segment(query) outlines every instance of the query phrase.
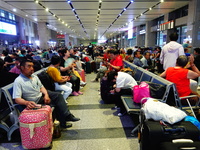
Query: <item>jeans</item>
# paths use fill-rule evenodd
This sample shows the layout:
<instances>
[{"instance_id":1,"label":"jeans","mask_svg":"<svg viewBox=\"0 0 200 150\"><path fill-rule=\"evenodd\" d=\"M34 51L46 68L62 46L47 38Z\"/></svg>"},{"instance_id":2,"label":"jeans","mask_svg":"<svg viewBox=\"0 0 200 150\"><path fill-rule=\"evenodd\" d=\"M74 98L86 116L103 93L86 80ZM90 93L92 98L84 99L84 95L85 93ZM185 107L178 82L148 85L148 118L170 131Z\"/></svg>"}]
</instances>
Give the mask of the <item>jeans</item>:
<instances>
[{"instance_id":1,"label":"jeans","mask_svg":"<svg viewBox=\"0 0 200 150\"><path fill-rule=\"evenodd\" d=\"M68 82L65 83L67 84L61 84L55 83L55 90L64 91L63 97L65 101L66 100L68 96L72 93L72 84Z\"/></svg>"}]
</instances>

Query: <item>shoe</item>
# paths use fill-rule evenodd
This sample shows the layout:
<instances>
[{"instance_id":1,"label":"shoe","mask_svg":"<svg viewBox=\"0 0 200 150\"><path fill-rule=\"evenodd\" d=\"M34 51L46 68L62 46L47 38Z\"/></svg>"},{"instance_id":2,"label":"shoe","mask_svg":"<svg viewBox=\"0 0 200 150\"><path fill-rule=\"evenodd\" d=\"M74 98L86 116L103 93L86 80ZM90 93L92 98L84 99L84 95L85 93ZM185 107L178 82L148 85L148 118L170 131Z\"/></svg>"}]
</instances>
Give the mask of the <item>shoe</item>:
<instances>
[{"instance_id":1,"label":"shoe","mask_svg":"<svg viewBox=\"0 0 200 150\"><path fill-rule=\"evenodd\" d=\"M73 115L71 114L66 117L66 121L70 121L75 122L80 120L80 118L77 118Z\"/></svg>"},{"instance_id":2,"label":"shoe","mask_svg":"<svg viewBox=\"0 0 200 150\"><path fill-rule=\"evenodd\" d=\"M197 90L200 90L200 86L199 87L198 85Z\"/></svg>"},{"instance_id":3,"label":"shoe","mask_svg":"<svg viewBox=\"0 0 200 150\"><path fill-rule=\"evenodd\" d=\"M72 127L72 124L70 123L66 123L64 124L60 124L60 127L63 128L68 128Z\"/></svg>"},{"instance_id":4,"label":"shoe","mask_svg":"<svg viewBox=\"0 0 200 150\"><path fill-rule=\"evenodd\" d=\"M83 95L83 92L78 91L77 93L80 95Z\"/></svg>"},{"instance_id":5,"label":"shoe","mask_svg":"<svg viewBox=\"0 0 200 150\"><path fill-rule=\"evenodd\" d=\"M76 96L80 95L78 93L74 91L73 93L72 91L72 95Z\"/></svg>"},{"instance_id":6,"label":"shoe","mask_svg":"<svg viewBox=\"0 0 200 150\"><path fill-rule=\"evenodd\" d=\"M91 80L91 82L98 82L98 79L94 78L96 79Z\"/></svg>"},{"instance_id":7,"label":"shoe","mask_svg":"<svg viewBox=\"0 0 200 150\"><path fill-rule=\"evenodd\" d=\"M115 110L119 110L120 108L121 107L115 106L110 109Z\"/></svg>"},{"instance_id":8,"label":"shoe","mask_svg":"<svg viewBox=\"0 0 200 150\"><path fill-rule=\"evenodd\" d=\"M118 117L121 117L125 115L127 113L125 112L123 113L118 113Z\"/></svg>"},{"instance_id":9,"label":"shoe","mask_svg":"<svg viewBox=\"0 0 200 150\"><path fill-rule=\"evenodd\" d=\"M83 87L88 83L81 81L80 81L80 86L84 86Z\"/></svg>"}]
</instances>

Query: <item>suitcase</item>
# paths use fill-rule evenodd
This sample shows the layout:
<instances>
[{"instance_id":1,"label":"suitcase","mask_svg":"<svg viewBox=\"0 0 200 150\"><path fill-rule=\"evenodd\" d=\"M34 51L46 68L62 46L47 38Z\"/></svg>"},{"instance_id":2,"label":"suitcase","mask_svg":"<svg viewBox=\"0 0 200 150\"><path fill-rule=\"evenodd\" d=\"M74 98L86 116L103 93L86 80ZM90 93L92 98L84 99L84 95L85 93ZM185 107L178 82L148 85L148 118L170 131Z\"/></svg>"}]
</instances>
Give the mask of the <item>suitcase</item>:
<instances>
[{"instance_id":1,"label":"suitcase","mask_svg":"<svg viewBox=\"0 0 200 150\"><path fill-rule=\"evenodd\" d=\"M83 69L80 73L80 70L79 73L81 77L83 82L86 82L85 75L85 71Z\"/></svg>"},{"instance_id":2,"label":"suitcase","mask_svg":"<svg viewBox=\"0 0 200 150\"><path fill-rule=\"evenodd\" d=\"M24 109L20 115L19 118L21 141L22 139L22 145L24 149L32 149L47 148L52 146L52 137L53 131L52 112L51 107L47 105L45 105L41 107L43 108L37 108L29 110L28 109Z\"/></svg>"},{"instance_id":3,"label":"suitcase","mask_svg":"<svg viewBox=\"0 0 200 150\"><path fill-rule=\"evenodd\" d=\"M96 62L95 61L91 61L91 68L92 72L97 72L96 66Z\"/></svg>"},{"instance_id":4,"label":"suitcase","mask_svg":"<svg viewBox=\"0 0 200 150\"><path fill-rule=\"evenodd\" d=\"M110 90L114 89L113 88L114 83L112 82L109 83L106 79L105 81L103 77L100 83L100 90L101 98L105 104L114 104L114 97L111 93L110 95Z\"/></svg>"},{"instance_id":5,"label":"suitcase","mask_svg":"<svg viewBox=\"0 0 200 150\"><path fill-rule=\"evenodd\" d=\"M139 136L140 149L143 150L160 150L160 149L159 145L164 142L170 142L175 139L190 139L194 141L198 141L199 139L199 131L197 127L190 122L186 121L182 121L172 125L165 126L161 124L160 123L159 121L147 120L146 120L140 124L139 134L138 138Z\"/></svg>"},{"instance_id":6,"label":"suitcase","mask_svg":"<svg viewBox=\"0 0 200 150\"><path fill-rule=\"evenodd\" d=\"M89 62L84 63L86 64L86 73L91 73L91 63Z\"/></svg>"},{"instance_id":7,"label":"suitcase","mask_svg":"<svg viewBox=\"0 0 200 150\"><path fill-rule=\"evenodd\" d=\"M183 142L179 143L167 142L161 143L160 148L160 150L185 150L183 149L188 150L200 150L200 143L199 141L195 141L192 143L186 143L188 142L181 143Z\"/></svg>"}]
</instances>

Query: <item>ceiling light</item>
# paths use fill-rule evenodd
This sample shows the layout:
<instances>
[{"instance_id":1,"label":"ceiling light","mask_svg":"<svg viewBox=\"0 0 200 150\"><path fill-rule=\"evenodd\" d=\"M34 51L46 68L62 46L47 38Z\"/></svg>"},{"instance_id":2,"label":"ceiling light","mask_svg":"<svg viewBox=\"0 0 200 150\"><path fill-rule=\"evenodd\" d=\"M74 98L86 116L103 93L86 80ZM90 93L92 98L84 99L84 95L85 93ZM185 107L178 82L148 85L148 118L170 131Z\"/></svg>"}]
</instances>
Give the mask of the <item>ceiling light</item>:
<instances>
[{"instance_id":1,"label":"ceiling light","mask_svg":"<svg viewBox=\"0 0 200 150\"><path fill-rule=\"evenodd\" d=\"M49 9L48 8L45 9L48 13Z\"/></svg>"},{"instance_id":2,"label":"ceiling light","mask_svg":"<svg viewBox=\"0 0 200 150\"><path fill-rule=\"evenodd\" d=\"M68 3L72 3L70 2L72 1L68 0Z\"/></svg>"},{"instance_id":3,"label":"ceiling light","mask_svg":"<svg viewBox=\"0 0 200 150\"><path fill-rule=\"evenodd\" d=\"M28 15L25 16L28 17Z\"/></svg>"},{"instance_id":4,"label":"ceiling light","mask_svg":"<svg viewBox=\"0 0 200 150\"><path fill-rule=\"evenodd\" d=\"M135 1L132 0L129 2L133 3Z\"/></svg>"},{"instance_id":5,"label":"ceiling light","mask_svg":"<svg viewBox=\"0 0 200 150\"><path fill-rule=\"evenodd\" d=\"M62 25L63 24L66 22L62 21Z\"/></svg>"},{"instance_id":6,"label":"ceiling light","mask_svg":"<svg viewBox=\"0 0 200 150\"><path fill-rule=\"evenodd\" d=\"M58 18L59 21L62 19Z\"/></svg>"},{"instance_id":7,"label":"ceiling light","mask_svg":"<svg viewBox=\"0 0 200 150\"><path fill-rule=\"evenodd\" d=\"M164 0L160 0L160 2L164 2Z\"/></svg>"},{"instance_id":8,"label":"ceiling light","mask_svg":"<svg viewBox=\"0 0 200 150\"><path fill-rule=\"evenodd\" d=\"M15 7L13 10L15 13L17 11Z\"/></svg>"},{"instance_id":9,"label":"ceiling light","mask_svg":"<svg viewBox=\"0 0 200 150\"><path fill-rule=\"evenodd\" d=\"M37 18L34 18L34 21L38 21Z\"/></svg>"},{"instance_id":10,"label":"ceiling light","mask_svg":"<svg viewBox=\"0 0 200 150\"><path fill-rule=\"evenodd\" d=\"M141 15L142 17L143 13L141 13Z\"/></svg>"},{"instance_id":11,"label":"ceiling light","mask_svg":"<svg viewBox=\"0 0 200 150\"><path fill-rule=\"evenodd\" d=\"M149 9L150 10L152 10L151 6Z\"/></svg>"},{"instance_id":12,"label":"ceiling light","mask_svg":"<svg viewBox=\"0 0 200 150\"><path fill-rule=\"evenodd\" d=\"M38 2L40 1L36 0L35 3L40 3Z\"/></svg>"},{"instance_id":13,"label":"ceiling light","mask_svg":"<svg viewBox=\"0 0 200 150\"><path fill-rule=\"evenodd\" d=\"M103 1L99 0L99 4L100 3Z\"/></svg>"},{"instance_id":14,"label":"ceiling light","mask_svg":"<svg viewBox=\"0 0 200 150\"><path fill-rule=\"evenodd\" d=\"M66 27L68 24L65 24Z\"/></svg>"},{"instance_id":15,"label":"ceiling light","mask_svg":"<svg viewBox=\"0 0 200 150\"><path fill-rule=\"evenodd\" d=\"M75 11L74 7L72 10L73 11Z\"/></svg>"}]
</instances>

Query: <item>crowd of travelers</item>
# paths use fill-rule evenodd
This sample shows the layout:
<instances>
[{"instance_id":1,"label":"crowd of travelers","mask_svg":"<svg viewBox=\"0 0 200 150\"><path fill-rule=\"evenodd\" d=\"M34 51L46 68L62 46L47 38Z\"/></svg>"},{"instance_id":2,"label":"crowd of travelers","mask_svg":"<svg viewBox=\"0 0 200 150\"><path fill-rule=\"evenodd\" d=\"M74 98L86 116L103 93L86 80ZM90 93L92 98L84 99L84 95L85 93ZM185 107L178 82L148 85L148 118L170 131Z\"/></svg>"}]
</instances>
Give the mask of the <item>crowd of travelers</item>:
<instances>
[{"instance_id":1,"label":"crowd of travelers","mask_svg":"<svg viewBox=\"0 0 200 150\"><path fill-rule=\"evenodd\" d=\"M55 107L56 117L60 122L63 128L71 127L73 125L68 123L68 121L79 121L80 119L71 114L67 106L67 100L70 95L77 96L85 94L79 90L86 85L84 78L87 68L87 63L95 63L91 66L96 74L96 76L91 82L98 82L102 80L106 80L114 83L112 88L109 92L114 95L115 103L115 108L120 110L118 114L119 117L123 116L126 112L120 97L124 94L132 94L132 87L138 83L128 74L120 71L124 68L123 59L152 72L176 84L179 96L186 96L193 94L200 96L197 92L200 86L198 83L198 78L200 75L200 48L194 48L194 53L190 53L190 47L183 46L176 42L178 38L178 34L174 33L169 36L170 40L165 46L152 48L150 47L144 47L146 48L136 46L131 48L119 48L118 44L111 46L96 46L91 44L87 47L76 47L69 49L65 47L55 47L44 50L27 47L28 48L22 49L18 48L17 50L11 52L4 50L1 55L0 62L0 86L2 87L10 83L14 83L13 90L13 98L15 102L26 107L31 108L35 107L37 103L48 104L53 104ZM46 90L38 78L33 73L45 67L47 67L46 71L53 80L55 84L55 89L65 91L62 95L59 93L52 91ZM190 100L196 102L197 99ZM5 79L5 76L10 77Z\"/></svg>"}]
</instances>

